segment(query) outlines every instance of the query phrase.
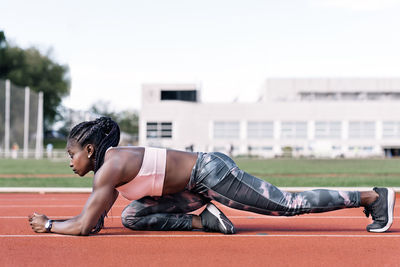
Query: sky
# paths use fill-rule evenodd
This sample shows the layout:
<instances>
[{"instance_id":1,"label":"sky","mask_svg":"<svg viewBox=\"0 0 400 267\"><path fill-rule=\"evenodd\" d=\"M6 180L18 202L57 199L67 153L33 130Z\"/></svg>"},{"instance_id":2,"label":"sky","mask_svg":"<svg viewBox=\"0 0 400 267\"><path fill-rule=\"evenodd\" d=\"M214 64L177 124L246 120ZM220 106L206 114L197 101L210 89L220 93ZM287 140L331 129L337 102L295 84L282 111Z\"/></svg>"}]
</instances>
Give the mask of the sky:
<instances>
[{"instance_id":1,"label":"sky","mask_svg":"<svg viewBox=\"0 0 400 267\"><path fill-rule=\"evenodd\" d=\"M68 65L72 84L69 96L63 100L63 104L74 109L85 110L97 103L106 103L115 111L127 110L139 110L141 106L141 87L143 83L195 83L201 88L201 97L204 102L256 101L267 78L358 77L400 77L400 15L400 0L287 0L283 1L263 0L146 0L109 1L95 0L51 0L0 0L0 30L4 30L8 40L23 48L34 46L44 53L51 51L52 58L58 63Z\"/></svg>"}]
</instances>

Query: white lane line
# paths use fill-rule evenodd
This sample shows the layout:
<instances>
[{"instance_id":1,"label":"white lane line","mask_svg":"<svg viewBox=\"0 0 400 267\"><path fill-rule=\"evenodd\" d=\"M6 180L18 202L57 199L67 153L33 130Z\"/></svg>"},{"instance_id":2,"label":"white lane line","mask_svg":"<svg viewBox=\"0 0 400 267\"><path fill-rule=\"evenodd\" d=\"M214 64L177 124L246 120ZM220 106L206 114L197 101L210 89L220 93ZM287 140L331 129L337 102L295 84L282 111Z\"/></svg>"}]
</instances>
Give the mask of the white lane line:
<instances>
[{"instance_id":1,"label":"white lane line","mask_svg":"<svg viewBox=\"0 0 400 267\"><path fill-rule=\"evenodd\" d=\"M59 208L78 207L82 208L85 206L83 205L0 205L0 208L23 208L27 207L40 208ZM119 208L123 208L127 206L125 205L114 205L113 207Z\"/></svg>"},{"instance_id":2,"label":"white lane line","mask_svg":"<svg viewBox=\"0 0 400 267\"><path fill-rule=\"evenodd\" d=\"M281 237L300 237L304 238L311 237L346 238L350 237L355 238L400 238L400 234L372 234L368 235L338 234L301 234L297 235L293 234L267 234L236 234L232 235L216 234L194 234L180 235L182 234L172 235L173 234L165 235L161 234L159 235L145 234L131 235L133 234L121 235L114 235L110 234L100 235L93 235L89 237L98 238L190 238L194 237L205 238L217 237L222 238L231 238L254 237L260 238ZM19 235L15 235L12 234L8 235L0 235L0 238L35 238L50 237L55 238L59 237L76 238L85 238L87 237L72 236L55 234Z\"/></svg>"},{"instance_id":3,"label":"white lane line","mask_svg":"<svg viewBox=\"0 0 400 267\"><path fill-rule=\"evenodd\" d=\"M288 220L295 219L367 219L367 217L363 216L302 216L291 217L277 216L227 216L231 219L290 219ZM0 216L0 219L25 219L29 216ZM50 216L48 217L55 218L63 218L67 219L75 216L77 215L67 215L63 216ZM108 216L107 218L111 219L116 218L121 218L121 216ZM400 216L393 216L394 219L400 219Z\"/></svg>"},{"instance_id":4,"label":"white lane line","mask_svg":"<svg viewBox=\"0 0 400 267\"><path fill-rule=\"evenodd\" d=\"M0 219L26 219L29 217L27 216L0 216ZM75 215L70 215L66 216L50 216L53 220L53 218L60 219L67 219L77 216ZM121 216L108 216L107 218L113 219L116 218L121 218Z\"/></svg>"},{"instance_id":5,"label":"white lane line","mask_svg":"<svg viewBox=\"0 0 400 267\"><path fill-rule=\"evenodd\" d=\"M83 208L84 206L84 204L78 205L67 204L53 205L43 204L45 205L14 205L5 205L1 204L0 207L1 208L26 208L24 207L31 208L77 208L75 207ZM114 205L113 208L125 208L129 203L125 205ZM394 207L395 210L400 209L400 205ZM228 211L223 211L226 212Z\"/></svg>"},{"instance_id":6,"label":"white lane line","mask_svg":"<svg viewBox=\"0 0 400 267\"><path fill-rule=\"evenodd\" d=\"M80 203L84 203L86 202L88 198L76 199L46 199L42 198L44 199L1 199L0 202L2 205L6 205L8 203L28 202L29 203L39 202L44 203L42 202L49 203L53 202L68 203L73 202Z\"/></svg>"},{"instance_id":7,"label":"white lane line","mask_svg":"<svg viewBox=\"0 0 400 267\"><path fill-rule=\"evenodd\" d=\"M227 217L235 219L290 219L288 220L295 219L365 219L368 217L364 216L303 216L299 215L301 216L290 217L282 216L227 216ZM396 219L400 218L400 216L394 216L392 217Z\"/></svg>"}]
</instances>

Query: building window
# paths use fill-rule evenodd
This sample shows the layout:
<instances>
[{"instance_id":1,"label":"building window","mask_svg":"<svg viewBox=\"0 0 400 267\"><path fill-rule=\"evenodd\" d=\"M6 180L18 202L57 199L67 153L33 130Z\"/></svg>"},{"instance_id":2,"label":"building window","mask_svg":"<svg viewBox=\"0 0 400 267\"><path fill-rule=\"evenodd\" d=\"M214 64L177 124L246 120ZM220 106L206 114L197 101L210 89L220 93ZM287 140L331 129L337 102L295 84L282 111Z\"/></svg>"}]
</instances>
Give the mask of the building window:
<instances>
[{"instance_id":1,"label":"building window","mask_svg":"<svg viewBox=\"0 0 400 267\"><path fill-rule=\"evenodd\" d=\"M314 94L311 92L302 92L298 93L300 94L300 98L303 102L304 101L314 100Z\"/></svg>"},{"instance_id":2,"label":"building window","mask_svg":"<svg viewBox=\"0 0 400 267\"><path fill-rule=\"evenodd\" d=\"M377 92L367 92L366 95L367 99L370 100L380 100L385 98L385 93Z\"/></svg>"},{"instance_id":3,"label":"building window","mask_svg":"<svg viewBox=\"0 0 400 267\"><path fill-rule=\"evenodd\" d=\"M248 138L253 139L269 139L273 138L273 122L248 122L247 125L247 134Z\"/></svg>"},{"instance_id":4,"label":"building window","mask_svg":"<svg viewBox=\"0 0 400 267\"><path fill-rule=\"evenodd\" d=\"M307 123L305 122L282 122L281 131L281 135L282 139L306 139L307 137Z\"/></svg>"},{"instance_id":5,"label":"building window","mask_svg":"<svg viewBox=\"0 0 400 267\"><path fill-rule=\"evenodd\" d=\"M192 102L196 102L197 100L197 91L195 90L162 90L161 93L161 100L176 100Z\"/></svg>"},{"instance_id":6,"label":"building window","mask_svg":"<svg viewBox=\"0 0 400 267\"><path fill-rule=\"evenodd\" d=\"M146 128L147 134L146 133L147 138L151 139L160 138L172 138L172 123L170 122L147 122Z\"/></svg>"},{"instance_id":7,"label":"building window","mask_svg":"<svg viewBox=\"0 0 400 267\"><path fill-rule=\"evenodd\" d=\"M359 92L342 92L341 95L341 100L359 100L361 93Z\"/></svg>"},{"instance_id":8,"label":"building window","mask_svg":"<svg viewBox=\"0 0 400 267\"><path fill-rule=\"evenodd\" d=\"M349 149L349 151L365 151L372 152L374 148L371 146L350 146Z\"/></svg>"},{"instance_id":9,"label":"building window","mask_svg":"<svg viewBox=\"0 0 400 267\"><path fill-rule=\"evenodd\" d=\"M400 138L400 122L398 121L384 121L383 124L383 138L389 139L396 138Z\"/></svg>"},{"instance_id":10,"label":"building window","mask_svg":"<svg viewBox=\"0 0 400 267\"><path fill-rule=\"evenodd\" d=\"M317 121L315 124L315 138L318 139L340 139L341 135L341 122L335 121Z\"/></svg>"},{"instance_id":11,"label":"building window","mask_svg":"<svg viewBox=\"0 0 400 267\"><path fill-rule=\"evenodd\" d=\"M396 92L392 92L391 94L390 92L390 98L393 100L400 100L400 93Z\"/></svg>"},{"instance_id":12,"label":"building window","mask_svg":"<svg viewBox=\"0 0 400 267\"><path fill-rule=\"evenodd\" d=\"M375 123L371 121L353 121L349 123L349 138L355 139L362 138L367 138L371 139L375 138Z\"/></svg>"},{"instance_id":13,"label":"building window","mask_svg":"<svg viewBox=\"0 0 400 267\"><path fill-rule=\"evenodd\" d=\"M318 100L336 100L337 98L337 97L336 93L326 93L316 92L315 95L315 99Z\"/></svg>"},{"instance_id":14,"label":"building window","mask_svg":"<svg viewBox=\"0 0 400 267\"><path fill-rule=\"evenodd\" d=\"M240 123L238 122L231 122L217 121L215 122L214 123L214 138L219 139L225 139L227 138L238 139L240 134Z\"/></svg>"}]
</instances>

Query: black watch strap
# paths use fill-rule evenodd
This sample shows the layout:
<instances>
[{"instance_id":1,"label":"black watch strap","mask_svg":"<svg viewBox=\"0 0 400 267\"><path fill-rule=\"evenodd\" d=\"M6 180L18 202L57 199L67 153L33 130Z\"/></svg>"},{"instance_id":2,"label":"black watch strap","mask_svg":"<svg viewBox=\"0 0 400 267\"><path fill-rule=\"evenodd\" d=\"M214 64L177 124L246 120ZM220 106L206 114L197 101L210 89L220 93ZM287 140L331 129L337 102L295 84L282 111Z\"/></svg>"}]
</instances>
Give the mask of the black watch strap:
<instances>
[{"instance_id":1,"label":"black watch strap","mask_svg":"<svg viewBox=\"0 0 400 267\"><path fill-rule=\"evenodd\" d=\"M46 232L51 232L51 231L53 224L53 220L48 220L45 225Z\"/></svg>"}]
</instances>

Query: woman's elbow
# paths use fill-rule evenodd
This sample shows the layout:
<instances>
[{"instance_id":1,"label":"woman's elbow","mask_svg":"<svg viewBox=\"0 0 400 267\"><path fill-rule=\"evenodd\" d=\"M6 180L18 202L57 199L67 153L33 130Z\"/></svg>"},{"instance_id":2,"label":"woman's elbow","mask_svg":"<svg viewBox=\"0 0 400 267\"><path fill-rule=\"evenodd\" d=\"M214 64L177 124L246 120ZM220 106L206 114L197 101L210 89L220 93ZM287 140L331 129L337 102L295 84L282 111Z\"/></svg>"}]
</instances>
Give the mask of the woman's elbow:
<instances>
[{"instance_id":1,"label":"woman's elbow","mask_svg":"<svg viewBox=\"0 0 400 267\"><path fill-rule=\"evenodd\" d=\"M91 229L94 227L84 226L83 227L82 226L78 235L81 236L89 236L90 232L91 234Z\"/></svg>"},{"instance_id":2,"label":"woman's elbow","mask_svg":"<svg viewBox=\"0 0 400 267\"><path fill-rule=\"evenodd\" d=\"M91 233L91 229L90 225L89 225L82 220L77 220L76 222L75 235L80 236L87 236Z\"/></svg>"},{"instance_id":3,"label":"woman's elbow","mask_svg":"<svg viewBox=\"0 0 400 267\"><path fill-rule=\"evenodd\" d=\"M82 231L77 235L80 236L89 236L90 232L91 231Z\"/></svg>"}]
</instances>

